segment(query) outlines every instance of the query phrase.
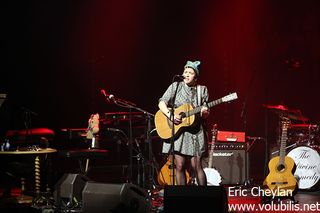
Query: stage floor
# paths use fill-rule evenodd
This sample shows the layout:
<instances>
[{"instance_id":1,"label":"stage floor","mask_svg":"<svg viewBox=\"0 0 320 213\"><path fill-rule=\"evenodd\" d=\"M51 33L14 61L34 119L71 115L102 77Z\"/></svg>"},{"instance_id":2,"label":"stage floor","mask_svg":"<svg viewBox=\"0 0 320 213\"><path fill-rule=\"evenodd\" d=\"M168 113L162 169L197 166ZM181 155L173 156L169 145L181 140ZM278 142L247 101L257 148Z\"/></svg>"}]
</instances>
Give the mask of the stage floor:
<instances>
[{"instance_id":1,"label":"stage floor","mask_svg":"<svg viewBox=\"0 0 320 213\"><path fill-rule=\"evenodd\" d=\"M244 212L310 212L319 212L320 208L320 191L306 191L298 190L293 196L295 203L290 199L275 199L267 202L259 192L259 186L242 187L234 186L224 186L227 195L229 212L239 213ZM0 190L1 199L0 206L0 212L43 212L43 208L48 212L60 212L56 210L62 207L51 205L33 205L31 200L35 198L31 196L25 196L23 200L20 199L18 204L17 198L21 198L21 190L18 188L14 188L10 191L12 196L10 199L2 197L3 189ZM149 213L159 213L164 212L164 203L163 188L159 187L150 191L151 198L150 209ZM216 212L214 205L209 212ZM201 207L202 203L197 203L193 204ZM81 209L77 209L77 212L82 212Z\"/></svg>"}]
</instances>

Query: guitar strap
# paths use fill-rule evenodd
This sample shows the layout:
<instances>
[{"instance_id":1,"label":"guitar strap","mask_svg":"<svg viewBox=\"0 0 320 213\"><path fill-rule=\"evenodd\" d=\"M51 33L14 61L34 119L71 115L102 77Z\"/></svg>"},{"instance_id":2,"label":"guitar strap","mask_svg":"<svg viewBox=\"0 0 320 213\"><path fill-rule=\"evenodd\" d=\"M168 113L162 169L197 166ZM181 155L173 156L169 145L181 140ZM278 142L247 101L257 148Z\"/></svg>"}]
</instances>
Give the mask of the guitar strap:
<instances>
[{"instance_id":1,"label":"guitar strap","mask_svg":"<svg viewBox=\"0 0 320 213\"><path fill-rule=\"evenodd\" d=\"M197 95L198 101L197 99L198 102L197 103L199 107L202 103L201 102L201 98L202 90L201 92L202 88L201 85L197 85Z\"/></svg>"}]
</instances>

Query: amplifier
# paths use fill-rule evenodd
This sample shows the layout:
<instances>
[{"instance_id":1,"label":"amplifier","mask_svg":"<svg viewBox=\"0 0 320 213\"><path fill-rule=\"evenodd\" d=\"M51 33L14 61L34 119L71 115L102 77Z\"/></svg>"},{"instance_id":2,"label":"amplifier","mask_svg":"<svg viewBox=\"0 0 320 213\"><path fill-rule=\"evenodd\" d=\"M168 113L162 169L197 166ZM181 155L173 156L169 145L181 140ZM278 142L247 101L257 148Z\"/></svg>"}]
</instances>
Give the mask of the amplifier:
<instances>
[{"instance_id":1,"label":"amplifier","mask_svg":"<svg viewBox=\"0 0 320 213\"><path fill-rule=\"evenodd\" d=\"M217 134L217 141L224 142L245 142L245 132L226 131L218 131Z\"/></svg>"},{"instance_id":2,"label":"amplifier","mask_svg":"<svg viewBox=\"0 0 320 213\"><path fill-rule=\"evenodd\" d=\"M222 184L242 184L246 180L248 176L249 166L249 157L246 151L246 143L213 143L214 149L212 154L213 156L213 161L212 163L214 168L221 174ZM208 162L208 158L203 158L203 166L205 167Z\"/></svg>"},{"instance_id":3,"label":"amplifier","mask_svg":"<svg viewBox=\"0 0 320 213\"><path fill-rule=\"evenodd\" d=\"M217 142L212 144L214 150L246 150L247 146L247 144L245 143L221 143Z\"/></svg>"}]
</instances>

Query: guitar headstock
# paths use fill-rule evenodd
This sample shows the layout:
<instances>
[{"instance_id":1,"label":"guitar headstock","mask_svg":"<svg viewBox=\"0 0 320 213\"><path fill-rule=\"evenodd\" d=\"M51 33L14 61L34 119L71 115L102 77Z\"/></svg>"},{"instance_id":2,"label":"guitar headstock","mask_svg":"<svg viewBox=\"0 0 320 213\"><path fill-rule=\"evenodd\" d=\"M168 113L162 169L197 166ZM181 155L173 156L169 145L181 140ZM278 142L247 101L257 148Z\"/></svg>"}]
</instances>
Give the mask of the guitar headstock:
<instances>
[{"instance_id":1,"label":"guitar headstock","mask_svg":"<svg viewBox=\"0 0 320 213\"><path fill-rule=\"evenodd\" d=\"M225 95L222 99L222 102L227 102L237 99L238 97L236 92L230 94L226 96Z\"/></svg>"},{"instance_id":2,"label":"guitar headstock","mask_svg":"<svg viewBox=\"0 0 320 213\"><path fill-rule=\"evenodd\" d=\"M218 125L216 124L214 124L211 130L211 131L214 135L214 132L216 134L218 130L217 126L218 128Z\"/></svg>"},{"instance_id":3,"label":"guitar headstock","mask_svg":"<svg viewBox=\"0 0 320 213\"><path fill-rule=\"evenodd\" d=\"M218 127L217 124L214 124L211 130L212 136L212 142L215 142L218 131Z\"/></svg>"},{"instance_id":4,"label":"guitar headstock","mask_svg":"<svg viewBox=\"0 0 320 213\"><path fill-rule=\"evenodd\" d=\"M289 118L287 117L281 117L281 124L282 130L287 130L290 126L291 122Z\"/></svg>"}]
</instances>

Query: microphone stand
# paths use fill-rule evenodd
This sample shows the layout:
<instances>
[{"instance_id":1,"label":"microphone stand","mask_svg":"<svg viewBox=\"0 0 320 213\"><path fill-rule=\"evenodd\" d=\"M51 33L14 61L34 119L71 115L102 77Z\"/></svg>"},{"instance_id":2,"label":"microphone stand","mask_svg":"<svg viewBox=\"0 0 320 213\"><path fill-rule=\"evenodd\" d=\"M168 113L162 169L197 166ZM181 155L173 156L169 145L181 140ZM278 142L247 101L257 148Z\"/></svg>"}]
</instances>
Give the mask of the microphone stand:
<instances>
[{"instance_id":1,"label":"microphone stand","mask_svg":"<svg viewBox=\"0 0 320 213\"><path fill-rule=\"evenodd\" d=\"M253 73L249 82L249 86L247 88L246 95L245 93L245 98L242 105L240 116L243 120L243 131L246 132L247 124L247 112L246 107L249 94L250 94L251 88L252 85L255 77L256 70L254 70L254 73Z\"/></svg>"},{"instance_id":2,"label":"microphone stand","mask_svg":"<svg viewBox=\"0 0 320 213\"><path fill-rule=\"evenodd\" d=\"M148 158L149 162L148 167L149 165L148 176L148 189L152 190L154 185L155 187L153 176L154 178L154 168L157 168L156 162L154 156L152 147L151 132L152 134L151 125L151 119L150 115L147 115L146 118L147 125L146 134L146 142L148 145Z\"/></svg>"},{"instance_id":3,"label":"microphone stand","mask_svg":"<svg viewBox=\"0 0 320 213\"><path fill-rule=\"evenodd\" d=\"M171 159L171 166L170 170L171 180L172 185L175 185L175 165L174 161L175 157L174 150L174 137L175 133L174 114L174 105L176 98L177 93L180 83L180 81L177 81L177 85L175 89L175 91L171 100L170 106L171 104L170 115L170 122L172 122L172 128L170 142L170 151L169 151ZM176 76L174 76L172 83L173 83ZM173 87L172 88L173 90Z\"/></svg>"},{"instance_id":4,"label":"microphone stand","mask_svg":"<svg viewBox=\"0 0 320 213\"><path fill-rule=\"evenodd\" d=\"M31 126L31 118L30 113L29 111L25 111L25 124L24 122L25 126L25 143L28 144L28 142Z\"/></svg>"},{"instance_id":5,"label":"microphone stand","mask_svg":"<svg viewBox=\"0 0 320 213\"><path fill-rule=\"evenodd\" d=\"M249 87L248 85L246 93L245 98L242 105L240 117L243 119L243 130L246 134L247 128L247 112L246 108L248 96L249 96L251 87L253 83L255 77L256 69L254 69L253 73L249 82ZM249 149L246 144L245 153L245 178L244 185L247 185L249 180L248 177L249 170L248 167L248 161Z\"/></svg>"},{"instance_id":6,"label":"microphone stand","mask_svg":"<svg viewBox=\"0 0 320 213\"><path fill-rule=\"evenodd\" d=\"M154 114L152 114L136 106L136 104L129 101L124 100L119 98L115 98L113 97L112 99L114 103L118 106L126 108L129 108L130 113L129 114L129 139L128 143L129 149L129 160L128 177L128 181L131 182L132 182L132 168L133 164L132 157L133 159L133 154L132 149L133 151L132 143L133 139L132 128L132 109L142 112L145 114L150 121L151 117L154 117ZM151 145L150 134L147 134L147 140L149 143L150 149L151 147ZM147 133L151 132L151 129L148 129ZM148 128L151 128L151 125L148 125ZM144 167L142 170L143 172L144 173ZM143 177L145 177L145 176L143 173ZM140 180L137 182L140 183Z\"/></svg>"}]
</instances>

